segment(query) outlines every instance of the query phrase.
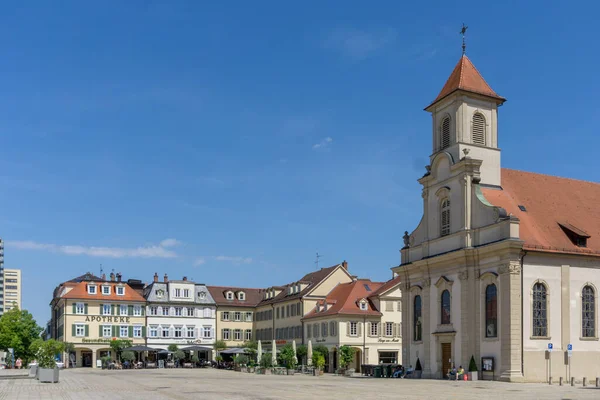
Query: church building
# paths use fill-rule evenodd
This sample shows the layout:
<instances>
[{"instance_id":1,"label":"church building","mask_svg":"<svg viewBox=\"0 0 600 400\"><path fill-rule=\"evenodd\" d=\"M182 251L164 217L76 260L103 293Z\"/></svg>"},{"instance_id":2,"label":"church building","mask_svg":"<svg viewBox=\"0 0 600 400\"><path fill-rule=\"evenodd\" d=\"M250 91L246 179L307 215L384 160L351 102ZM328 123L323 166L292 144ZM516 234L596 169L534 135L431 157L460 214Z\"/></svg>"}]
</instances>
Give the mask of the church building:
<instances>
[{"instance_id":1,"label":"church building","mask_svg":"<svg viewBox=\"0 0 600 400\"><path fill-rule=\"evenodd\" d=\"M498 108L506 101L489 86L467 56L463 54L437 97L424 109L432 115L432 154L425 174L418 180L422 186L423 216L415 231L405 233L400 265L392 269L403 280L402 325L403 364L422 367L422 377L442 378L453 365L468 368L471 358L475 359L480 378L512 381L558 381L559 377L580 379L600 377L600 345L598 333L598 294L600 280L600 184L502 168L498 126Z\"/></svg>"}]
</instances>

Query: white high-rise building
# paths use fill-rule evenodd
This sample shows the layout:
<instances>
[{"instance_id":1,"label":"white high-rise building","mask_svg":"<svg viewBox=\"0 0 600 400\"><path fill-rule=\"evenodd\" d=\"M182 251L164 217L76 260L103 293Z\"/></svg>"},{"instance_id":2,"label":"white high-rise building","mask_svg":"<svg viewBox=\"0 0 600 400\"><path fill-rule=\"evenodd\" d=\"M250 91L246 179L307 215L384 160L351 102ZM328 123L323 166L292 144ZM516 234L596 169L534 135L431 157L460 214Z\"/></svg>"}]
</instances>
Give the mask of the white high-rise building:
<instances>
[{"instance_id":1,"label":"white high-rise building","mask_svg":"<svg viewBox=\"0 0 600 400\"><path fill-rule=\"evenodd\" d=\"M21 279L21 270L17 269L4 269L4 299L3 304L5 312L10 310L16 306L20 309L22 308L21 293L22 280Z\"/></svg>"}]
</instances>

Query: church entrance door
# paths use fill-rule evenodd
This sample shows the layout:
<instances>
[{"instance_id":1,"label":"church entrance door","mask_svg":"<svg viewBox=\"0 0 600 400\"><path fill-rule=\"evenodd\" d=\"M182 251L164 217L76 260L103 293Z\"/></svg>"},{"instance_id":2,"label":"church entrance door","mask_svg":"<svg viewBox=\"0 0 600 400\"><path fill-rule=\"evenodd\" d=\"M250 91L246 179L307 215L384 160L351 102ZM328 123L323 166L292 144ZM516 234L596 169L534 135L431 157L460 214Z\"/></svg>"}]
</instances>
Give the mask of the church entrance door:
<instances>
[{"instance_id":1,"label":"church entrance door","mask_svg":"<svg viewBox=\"0 0 600 400\"><path fill-rule=\"evenodd\" d=\"M451 343L441 343L442 365L442 378L444 378L448 372L452 367L451 362L452 355L451 350Z\"/></svg>"}]
</instances>

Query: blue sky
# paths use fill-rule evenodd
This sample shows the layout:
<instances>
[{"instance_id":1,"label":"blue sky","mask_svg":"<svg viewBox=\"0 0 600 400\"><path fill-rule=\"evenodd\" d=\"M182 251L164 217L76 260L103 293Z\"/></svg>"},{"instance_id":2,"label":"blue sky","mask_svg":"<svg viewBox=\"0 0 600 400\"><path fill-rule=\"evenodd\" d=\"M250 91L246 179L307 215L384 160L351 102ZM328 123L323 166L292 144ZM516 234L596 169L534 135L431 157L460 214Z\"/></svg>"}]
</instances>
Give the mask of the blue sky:
<instances>
[{"instance_id":1,"label":"blue sky","mask_svg":"<svg viewBox=\"0 0 600 400\"><path fill-rule=\"evenodd\" d=\"M422 214L418 179L424 172L431 149L430 116L422 110L437 95L460 56L460 25L469 24L467 53L491 86L509 101L500 109L500 143L505 167L598 181L597 155L600 79L597 73L598 6L590 2L583 13L580 4L523 2L454 3L348 2L230 2L228 6L194 1L63 2L4 3L0 8L0 136L3 151L0 160L0 235L5 241L5 268L22 268L24 304L42 324L48 319L52 289L60 282L101 267L149 282L154 272L210 284L261 287L293 281L315 268L315 252L322 253L321 266L329 266L347 259L352 273L376 280L389 279L391 266L398 264L403 231L415 228Z\"/></svg>"}]
</instances>

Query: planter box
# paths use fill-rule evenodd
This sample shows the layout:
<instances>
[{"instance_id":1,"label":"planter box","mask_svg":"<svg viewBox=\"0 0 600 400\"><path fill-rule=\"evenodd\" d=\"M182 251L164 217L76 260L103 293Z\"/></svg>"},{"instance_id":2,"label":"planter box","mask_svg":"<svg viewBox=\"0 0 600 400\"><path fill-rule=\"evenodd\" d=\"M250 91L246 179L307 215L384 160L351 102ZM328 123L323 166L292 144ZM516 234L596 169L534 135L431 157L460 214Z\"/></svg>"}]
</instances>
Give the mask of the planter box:
<instances>
[{"instance_id":1,"label":"planter box","mask_svg":"<svg viewBox=\"0 0 600 400\"><path fill-rule=\"evenodd\" d=\"M355 369L353 368L349 368L351 369L347 369L344 374L346 376L351 376L355 373Z\"/></svg>"},{"instance_id":2,"label":"planter box","mask_svg":"<svg viewBox=\"0 0 600 400\"><path fill-rule=\"evenodd\" d=\"M59 382L59 369L56 367L53 369L38 368L38 378L40 382L55 383Z\"/></svg>"},{"instance_id":3,"label":"planter box","mask_svg":"<svg viewBox=\"0 0 600 400\"><path fill-rule=\"evenodd\" d=\"M422 370L418 370L420 371L414 371L413 374L415 379L421 379L422 374Z\"/></svg>"},{"instance_id":4,"label":"planter box","mask_svg":"<svg viewBox=\"0 0 600 400\"><path fill-rule=\"evenodd\" d=\"M287 371L287 375L293 375L295 374L295 370L293 369L288 369Z\"/></svg>"},{"instance_id":5,"label":"planter box","mask_svg":"<svg viewBox=\"0 0 600 400\"><path fill-rule=\"evenodd\" d=\"M247 370L248 373L253 373L255 372L255 368L253 367L248 367Z\"/></svg>"},{"instance_id":6,"label":"planter box","mask_svg":"<svg viewBox=\"0 0 600 400\"><path fill-rule=\"evenodd\" d=\"M467 372L468 378L471 381L477 381L478 379L478 371Z\"/></svg>"},{"instance_id":7,"label":"planter box","mask_svg":"<svg viewBox=\"0 0 600 400\"><path fill-rule=\"evenodd\" d=\"M263 373L266 375L272 375L272 370L270 368L266 368L262 371L264 371Z\"/></svg>"},{"instance_id":8,"label":"planter box","mask_svg":"<svg viewBox=\"0 0 600 400\"><path fill-rule=\"evenodd\" d=\"M28 376L31 378L36 378L37 376L38 366L36 365L32 365L31 367L30 365Z\"/></svg>"}]
</instances>

